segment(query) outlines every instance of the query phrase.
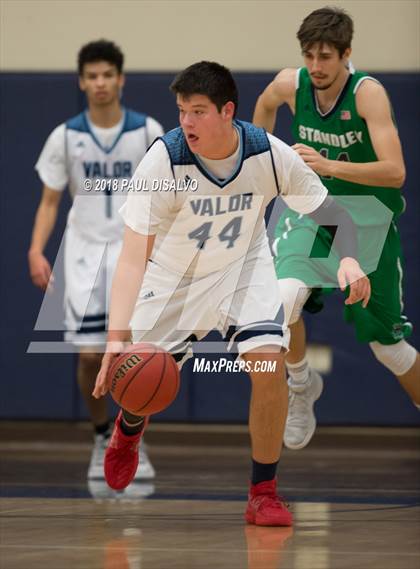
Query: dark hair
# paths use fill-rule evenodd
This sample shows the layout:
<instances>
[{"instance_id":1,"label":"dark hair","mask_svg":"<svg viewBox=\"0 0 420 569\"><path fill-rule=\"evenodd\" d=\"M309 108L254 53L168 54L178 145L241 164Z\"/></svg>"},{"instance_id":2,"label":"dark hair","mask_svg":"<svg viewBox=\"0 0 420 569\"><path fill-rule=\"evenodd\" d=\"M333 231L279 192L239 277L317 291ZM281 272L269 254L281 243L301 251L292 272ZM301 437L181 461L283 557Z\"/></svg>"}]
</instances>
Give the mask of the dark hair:
<instances>
[{"instance_id":1,"label":"dark hair","mask_svg":"<svg viewBox=\"0 0 420 569\"><path fill-rule=\"evenodd\" d=\"M341 58L345 50L350 47L353 35L353 23L352 19L345 11L340 8L332 7L325 7L314 11L304 19L297 33L297 37L303 50L310 49L314 44L318 43L322 44L325 43L334 46L338 51Z\"/></svg>"},{"instance_id":2,"label":"dark hair","mask_svg":"<svg viewBox=\"0 0 420 569\"><path fill-rule=\"evenodd\" d=\"M170 89L175 95L179 94L183 97L188 98L195 94L199 94L206 95L216 106L219 112L226 103L230 101L234 103L235 107L235 116L238 104L238 93L236 84L230 71L225 67L215 62L201 61L190 66L178 74L170 85Z\"/></svg>"},{"instance_id":3,"label":"dark hair","mask_svg":"<svg viewBox=\"0 0 420 569\"><path fill-rule=\"evenodd\" d=\"M123 73L122 72L124 60L124 56L120 48L113 42L102 39L100 40L91 42L83 46L78 53L78 71L79 75L82 75L84 66L86 64L101 61L105 61L113 65L117 68L119 74Z\"/></svg>"}]
</instances>

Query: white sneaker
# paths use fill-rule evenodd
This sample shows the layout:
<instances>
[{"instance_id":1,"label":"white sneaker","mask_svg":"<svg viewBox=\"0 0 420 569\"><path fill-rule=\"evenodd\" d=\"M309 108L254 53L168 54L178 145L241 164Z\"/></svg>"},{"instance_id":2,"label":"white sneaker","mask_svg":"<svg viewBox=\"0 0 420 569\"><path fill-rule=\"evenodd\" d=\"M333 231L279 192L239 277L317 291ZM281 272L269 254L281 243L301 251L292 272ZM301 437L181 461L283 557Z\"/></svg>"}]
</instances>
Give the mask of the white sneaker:
<instances>
[{"instance_id":1,"label":"white sneaker","mask_svg":"<svg viewBox=\"0 0 420 569\"><path fill-rule=\"evenodd\" d=\"M290 377L288 381L289 389L289 407L284 436L284 443L287 448L297 450L304 448L310 441L315 431L316 425L316 420L313 407L315 403L321 395L323 388L323 381L321 376L315 371L311 369L309 374L309 378L305 384L293 384Z\"/></svg>"},{"instance_id":2,"label":"white sneaker","mask_svg":"<svg viewBox=\"0 0 420 569\"><path fill-rule=\"evenodd\" d=\"M104 479L104 469L103 465L105 452L109 438L106 437L100 434L95 435L94 444L93 448L87 476L89 480L96 479Z\"/></svg>"},{"instance_id":3,"label":"white sneaker","mask_svg":"<svg viewBox=\"0 0 420 569\"><path fill-rule=\"evenodd\" d=\"M120 494L119 499L132 500L138 501L144 498L146 498L154 494L155 490L155 485L151 482L139 482L133 481L125 488L123 492L117 493ZM120 495L123 494L123 496Z\"/></svg>"},{"instance_id":4,"label":"white sneaker","mask_svg":"<svg viewBox=\"0 0 420 569\"><path fill-rule=\"evenodd\" d=\"M88 479L87 483L87 487L91 497L98 501L108 500L113 499L117 499L117 492L109 487L105 480L95 479Z\"/></svg>"},{"instance_id":5,"label":"white sneaker","mask_svg":"<svg viewBox=\"0 0 420 569\"><path fill-rule=\"evenodd\" d=\"M139 501L152 495L155 491L155 487L153 483L149 482L133 482L122 491L115 491L109 487L105 480L94 479L88 479L87 486L88 490L92 498L99 502L112 500L113 501Z\"/></svg>"},{"instance_id":6,"label":"white sneaker","mask_svg":"<svg viewBox=\"0 0 420 569\"><path fill-rule=\"evenodd\" d=\"M156 474L155 470L148 456L146 446L142 438L140 443L139 450L139 463L134 479L136 481L150 480L155 478Z\"/></svg>"}]
</instances>

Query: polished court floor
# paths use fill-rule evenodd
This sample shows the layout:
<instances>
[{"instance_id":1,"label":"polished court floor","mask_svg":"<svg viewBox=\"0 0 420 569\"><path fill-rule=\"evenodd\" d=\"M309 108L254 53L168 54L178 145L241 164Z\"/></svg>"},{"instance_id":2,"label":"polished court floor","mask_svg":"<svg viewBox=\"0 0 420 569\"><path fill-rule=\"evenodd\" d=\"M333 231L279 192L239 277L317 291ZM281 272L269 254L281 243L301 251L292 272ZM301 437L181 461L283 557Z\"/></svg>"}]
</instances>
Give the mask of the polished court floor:
<instances>
[{"instance_id":1,"label":"polished court floor","mask_svg":"<svg viewBox=\"0 0 420 569\"><path fill-rule=\"evenodd\" d=\"M295 528L264 528L246 525L243 521L248 473L247 435L243 427L151 425L148 435L149 453L159 473L154 483L133 485L122 494L113 493L101 482L87 484L85 478L90 452L90 436L87 424L53 423L0 423L1 486L0 569L420 569L420 433L413 429L320 429L310 446L302 451L284 451L279 472L279 485L295 515Z\"/></svg>"}]
</instances>

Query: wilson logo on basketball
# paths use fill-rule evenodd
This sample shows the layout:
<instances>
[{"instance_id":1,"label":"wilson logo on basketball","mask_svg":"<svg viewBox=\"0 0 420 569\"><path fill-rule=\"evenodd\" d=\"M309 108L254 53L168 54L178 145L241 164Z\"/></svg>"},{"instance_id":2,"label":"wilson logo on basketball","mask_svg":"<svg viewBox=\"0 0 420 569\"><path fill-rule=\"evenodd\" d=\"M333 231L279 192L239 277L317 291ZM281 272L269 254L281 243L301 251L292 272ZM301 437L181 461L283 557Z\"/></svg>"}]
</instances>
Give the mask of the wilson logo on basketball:
<instances>
[{"instance_id":1,"label":"wilson logo on basketball","mask_svg":"<svg viewBox=\"0 0 420 569\"><path fill-rule=\"evenodd\" d=\"M115 387L116 387L117 381L125 377L126 373L131 369L136 366L144 360L136 354L131 354L131 356L126 359L119 367L116 371L112 378L111 391L114 391Z\"/></svg>"}]
</instances>

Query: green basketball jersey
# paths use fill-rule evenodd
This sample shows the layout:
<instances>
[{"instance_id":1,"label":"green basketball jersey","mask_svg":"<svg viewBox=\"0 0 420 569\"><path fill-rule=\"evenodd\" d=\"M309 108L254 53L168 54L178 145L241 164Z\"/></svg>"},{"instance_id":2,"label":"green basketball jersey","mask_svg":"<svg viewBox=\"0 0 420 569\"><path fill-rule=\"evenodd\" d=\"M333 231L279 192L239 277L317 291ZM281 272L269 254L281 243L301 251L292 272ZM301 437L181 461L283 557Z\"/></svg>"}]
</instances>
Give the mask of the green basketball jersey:
<instances>
[{"instance_id":1,"label":"green basketball jersey","mask_svg":"<svg viewBox=\"0 0 420 569\"><path fill-rule=\"evenodd\" d=\"M328 159L349 161L357 163L373 162L377 160L366 123L357 113L355 96L357 89L361 83L368 75L358 71L351 73L342 91L332 109L324 115L319 109L310 77L306 68L301 68L298 72L298 82L295 100L295 112L292 129L295 140L312 147ZM359 184L329 177L321 177L322 181L332 195L349 196L374 196L397 216L404 210L404 201L398 188L375 187ZM359 200L349 199L349 210L355 222L361 225L381 224L378 212L373 208L366 207L366 200Z\"/></svg>"}]
</instances>

